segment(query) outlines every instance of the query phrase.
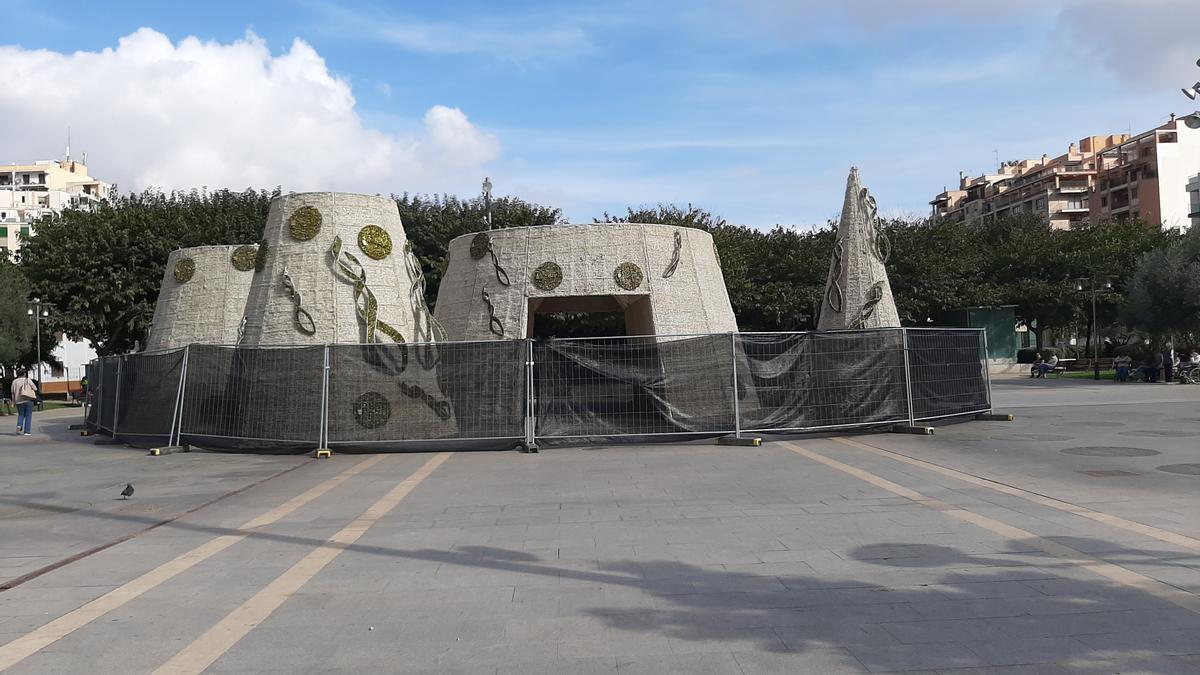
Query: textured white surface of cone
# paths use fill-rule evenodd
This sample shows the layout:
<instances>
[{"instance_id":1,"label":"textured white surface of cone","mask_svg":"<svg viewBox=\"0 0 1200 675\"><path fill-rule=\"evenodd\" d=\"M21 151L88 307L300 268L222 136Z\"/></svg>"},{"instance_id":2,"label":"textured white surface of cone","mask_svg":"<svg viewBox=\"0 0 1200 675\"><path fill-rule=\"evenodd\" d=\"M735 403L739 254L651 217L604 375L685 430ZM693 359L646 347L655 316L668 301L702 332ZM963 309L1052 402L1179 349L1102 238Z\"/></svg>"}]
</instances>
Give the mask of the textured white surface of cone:
<instances>
[{"instance_id":1,"label":"textured white surface of cone","mask_svg":"<svg viewBox=\"0 0 1200 675\"><path fill-rule=\"evenodd\" d=\"M496 229L487 232L501 267L507 272L511 285L500 284L490 254L476 260L469 252L474 235L463 235L449 242L447 271L441 282L435 313L451 340L486 340L528 337L530 300L569 296L616 296L621 303L648 298L650 304L651 332L658 335L703 334L738 330L711 235L698 229L655 224L609 223ZM555 263L561 268L562 280L557 287L544 291L533 284L533 272L545 263ZM633 289L622 288L614 279L615 268L626 262L638 265L643 281ZM490 317L481 294L486 287L498 319L505 329L502 338L489 329ZM679 233L678 263L670 277L663 277L675 254L675 233Z\"/></svg>"},{"instance_id":2,"label":"textured white surface of cone","mask_svg":"<svg viewBox=\"0 0 1200 675\"><path fill-rule=\"evenodd\" d=\"M253 272L236 269L230 258L239 245L194 247L176 250L170 254L161 284L152 324L146 340L146 349L150 351L178 348L194 343L215 344L236 344ZM193 269L190 279L180 282L175 275L176 267L186 259L192 261Z\"/></svg>"},{"instance_id":3,"label":"textured white surface of cone","mask_svg":"<svg viewBox=\"0 0 1200 675\"><path fill-rule=\"evenodd\" d=\"M406 261L405 245L407 241L395 201L388 197L322 192L283 195L272 202L264 235L266 249L263 269L254 275L246 307L247 322L243 345L264 345L355 343L366 342L364 324L357 316L354 281L341 272L329 250L336 236L341 238L343 252L352 253L366 273L366 284L378 302L378 319L398 331L406 341L413 342L419 321L423 333L428 333L424 320L414 311L411 295L413 280ZM377 261L359 248L359 231L370 224L386 230L391 240L390 254ZM291 235L288 219L303 207L315 208L321 215L321 227L311 239L299 240ZM301 300L301 306L312 318L313 335L308 335L297 328L295 300L282 281L285 268ZM393 342L381 332L376 332L376 342Z\"/></svg>"},{"instance_id":4,"label":"textured white surface of cone","mask_svg":"<svg viewBox=\"0 0 1200 675\"><path fill-rule=\"evenodd\" d=\"M881 296L859 328L899 327L900 323L884 262L878 257L873 235L875 224L871 222L857 168L852 168L848 177L844 203L837 230L837 240L841 245L841 258L839 262L836 253L832 261L820 309L818 330L831 330L851 328L863 309L872 303L874 292L872 288L879 284ZM838 286L841 290L841 312L831 301L831 296L837 295Z\"/></svg>"}]
</instances>

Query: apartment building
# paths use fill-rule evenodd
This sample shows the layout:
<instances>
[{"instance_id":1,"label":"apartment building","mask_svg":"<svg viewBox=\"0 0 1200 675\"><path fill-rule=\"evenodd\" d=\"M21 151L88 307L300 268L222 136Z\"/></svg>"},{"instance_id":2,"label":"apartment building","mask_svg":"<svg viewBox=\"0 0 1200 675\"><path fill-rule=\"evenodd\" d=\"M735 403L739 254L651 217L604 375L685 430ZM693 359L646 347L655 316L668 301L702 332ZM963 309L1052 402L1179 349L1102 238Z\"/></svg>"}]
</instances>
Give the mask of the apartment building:
<instances>
[{"instance_id":1,"label":"apartment building","mask_svg":"<svg viewBox=\"0 0 1200 675\"><path fill-rule=\"evenodd\" d=\"M29 237L37 220L45 216L70 208L90 209L109 196L111 185L90 176L86 164L68 158L61 160L45 160L24 164L0 165L0 254L7 254L18 249L22 240Z\"/></svg>"},{"instance_id":2,"label":"apartment building","mask_svg":"<svg viewBox=\"0 0 1200 675\"><path fill-rule=\"evenodd\" d=\"M1039 160L1023 160L1003 163L998 173L971 178L960 173L959 190L945 190L930 202L932 217L971 221L984 218L1034 214L1059 229L1107 218L1138 218L1167 227L1189 227L1194 219L1189 180L1200 171L1200 119L1193 121L1196 129L1173 116L1167 124L1131 137L1126 134L1087 137L1069 146L1067 153L1054 158L1045 155Z\"/></svg>"}]
</instances>

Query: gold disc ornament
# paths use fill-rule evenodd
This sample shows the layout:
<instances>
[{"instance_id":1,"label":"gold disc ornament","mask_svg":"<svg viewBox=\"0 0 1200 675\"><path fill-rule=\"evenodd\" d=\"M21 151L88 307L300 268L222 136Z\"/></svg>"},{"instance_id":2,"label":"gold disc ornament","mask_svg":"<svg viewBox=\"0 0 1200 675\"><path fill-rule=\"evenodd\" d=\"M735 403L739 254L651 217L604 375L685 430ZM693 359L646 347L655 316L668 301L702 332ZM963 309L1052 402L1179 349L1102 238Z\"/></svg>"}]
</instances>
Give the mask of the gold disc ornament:
<instances>
[{"instance_id":1,"label":"gold disc ornament","mask_svg":"<svg viewBox=\"0 0 1200 675\"><path fill-rule=\"evenodd\" d=\"M360 249L369 257L375 260L381 260L387 257L392 252L392 240L387 231L376 225L367 225L361 229L358 235L358 244Z\"/></svg>"},{"instance_id":2,"label":"gold disc ornament","mask_svg":"<svg viewBox=\"0 0 1200 675\"><path fill-rule=\"evenodd\" d=\"M235 249L231 255L231 263L236 270L243 271L249 271L255 268L258 253L255 246L251 245L242 245Z\"/></svg>"},{"instance_id":3,"label":"gold disc ornament","mask_svg":"<svg viewBox=\"0 0 1200 675\"><path fill-rule=\"evenodd\" d=\"M288 219L289 232L292 238L299 241L308 241L317 235L322 225L322 216L316 208L309 206L301 206Z\"/></svg>"},{"instance_id":4,"label":"gold disc ornament","mask_svg":"<svg viewBox=\"0 0 1200 675\"><path fill-rule=\"evenodd\" d=\"M533 285L537 288L544 291L549 291L559 286L563 278L561 267L557 263L551 262L545 262L535 269L532 275Z\"/></svg>"},{"instance_id":5,"label":"gold disc ornament","mask_svg":"<svg viewBox=\"0 0 1200 675\"><path fill-rule=\"evenodd\" d=\"M354 409L355 418L358 424L368 429L378 428L386 424L391 414L390 403L386 397L378 392L368 391L357 398Z\"/></svg>"},{"instance_id":6,"label":"gold disc ornament","mask_svg":"<svg viewBox=\"0 0 1200 675\"><path fill-rule=\"evenodd\" d=\"M487 253L490 247L490 238L488 234L484 232L479 232L472 238L470 246L470 254L473 259L478 260L483 258Z\"/></svg>"},{"instance_id":7,"label":"gold disc ornament","mask_svg":"<svg viewBox=\"0 0 1200 675\"><path fill-rule=\"evenodd\" d=\"M614 271L613 276L615 283L620 287L626 290L634 290L640 286L644 278L643 272L635 263L629 262L624 262L617 266Z\"/></svg>"},{"instance_id":8,"label":"gold disc ornament","mask_svg":"<svg viewBox=\"0 0 1200 675\"><path fill-rule=\"evenodd\" d=\"M182 258L176 262L173 272L174 277L178 283L185 283L192 279L195 272L195 262L190 258Z\"/></svg>"}]
</instances>

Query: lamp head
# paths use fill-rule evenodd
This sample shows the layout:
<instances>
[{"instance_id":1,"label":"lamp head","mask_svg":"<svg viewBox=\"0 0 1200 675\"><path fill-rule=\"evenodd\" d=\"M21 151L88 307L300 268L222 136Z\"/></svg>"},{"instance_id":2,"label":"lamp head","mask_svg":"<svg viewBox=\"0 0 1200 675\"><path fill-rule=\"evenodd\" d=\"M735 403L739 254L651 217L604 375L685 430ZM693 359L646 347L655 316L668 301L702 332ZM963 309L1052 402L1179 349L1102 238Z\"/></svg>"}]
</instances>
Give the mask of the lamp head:
<instances>
[{"instance_id":1,"label":"lamp head","mask_svg":"<svg viewBox=\"0 0 1200 675\"><path fill-rule=\"evenodd\" d=\"M1195 100L1200 93L1200 82L1198 82L1190 87L1186 87L1181 89L1182 93L1190 99Z\"/></svg>"},{"instance_id":2,"label":"lamp head","mask_svg":"<svg viewBox=\"0 0 1200 675\"><path fill-rule=\"evenodd\" d=\"M34 316L34 311L32 308L28 308L30 309L27 309L27 315L31 317Z\"/></svg>"},{"instance_id":3,"label":"lamp head","mask_svg":"<svg viewBox=\"0 0 1200 675\"><path fill-rule=\"evenodd\" d=\"M1076 282L1075 287L1075 291L1080 292L1084 290L1081 282Z\"/></svg>"},{"instance_id":4,"label":"lamp head","mask_svg":"<svg viewBox=\"0 0 1200 675\"><path fill-rule=\"evenodd\" d=\"M1185 116L1183 120L1186 127L1192 129L1200 129L1200 110L1192 114Z\"/></svg>"},{"instance_id":5,"label":"lamp head","mask_svg":"<svg viewBox=\"0 0 1200 675\"><path fill-rule=\"evenodd\" d=\"M490 196L493 185L488 177L485 177L482 187L484 194ZM1200 82L1198 82L1196 86L1200 87Z\"/></svg>"}]
</instances>

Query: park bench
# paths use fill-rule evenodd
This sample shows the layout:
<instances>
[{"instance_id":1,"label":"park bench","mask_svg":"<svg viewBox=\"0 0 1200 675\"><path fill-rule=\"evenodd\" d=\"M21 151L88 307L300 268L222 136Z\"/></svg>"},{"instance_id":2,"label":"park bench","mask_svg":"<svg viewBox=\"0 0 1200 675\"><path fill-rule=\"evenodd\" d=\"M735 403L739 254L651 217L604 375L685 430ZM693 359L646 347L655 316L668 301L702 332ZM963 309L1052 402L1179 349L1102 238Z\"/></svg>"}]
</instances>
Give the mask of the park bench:
<instances>
[{"instance_id":1,"label":"park bench","mask_svg":"<svg viewBox=\"0 0 1200 675\"><path fill-rule=\"evenodd\" d=\"M1076 361L1076 359L1070 358L1063 358L1058 361L1055 367L1051 370L1047 371L1046 376L1054 375L1056 377L1060 377L1069 370ZM1036 374L1037 365L1033 364L1030 369L1031 369L1031 374Z\"/></svg>"}]
</instances>

